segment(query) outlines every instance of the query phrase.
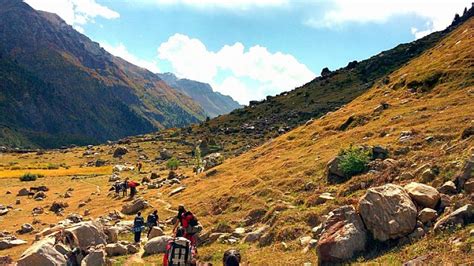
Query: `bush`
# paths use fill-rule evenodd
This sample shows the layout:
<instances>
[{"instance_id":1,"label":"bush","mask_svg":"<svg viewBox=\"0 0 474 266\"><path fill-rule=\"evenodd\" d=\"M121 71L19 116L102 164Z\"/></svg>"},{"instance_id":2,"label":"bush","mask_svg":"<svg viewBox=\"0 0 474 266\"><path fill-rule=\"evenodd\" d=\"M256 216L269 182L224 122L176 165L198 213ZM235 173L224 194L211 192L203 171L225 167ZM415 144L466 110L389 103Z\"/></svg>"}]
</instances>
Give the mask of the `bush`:
<instances>
[{"instance_id":1,"label":"bush","mask_svg":"<svg viewBox=\"0 0 474 266\"><path fill-rule=\"evenodd\" d=\"M361 147L355 147L351 146L346 149L342 149L339 154L340 160L339 166L341 170L347 177L351 177L358 174L362 173L366 171L371 157L371 152L366 150Z\"/></svg>"},{"instance_id":2,"label":"bush","mask_svg":"<svg viewBox=\"0 0 474 266\"><path fill-rule=\"evenodd\" d=\"M49 163L46 168L49 169L59 169L60 166L56 164L50 163Z\"/></svg>"},{"instance_id":3,"label":"bush","mask_svg":"<svg viewBox=\"0 0 474 266\"><path fill-rule=\"evenodd\" d=\"M179 166L179 160L174 157L173 157L167 161L167 168L171 170L177 170Z\"/></svg>"},{"instance_id":4,"label":"bush","mask_svg":"<svg viewBox=\"0 0 474 266\"><path fill-rule=\"evenodd\" d=\"M38 177L38 175L29 173L27 173L23 175L19 178L20 180L21 181L35 181Z\"/></svg>"}]
</instances>

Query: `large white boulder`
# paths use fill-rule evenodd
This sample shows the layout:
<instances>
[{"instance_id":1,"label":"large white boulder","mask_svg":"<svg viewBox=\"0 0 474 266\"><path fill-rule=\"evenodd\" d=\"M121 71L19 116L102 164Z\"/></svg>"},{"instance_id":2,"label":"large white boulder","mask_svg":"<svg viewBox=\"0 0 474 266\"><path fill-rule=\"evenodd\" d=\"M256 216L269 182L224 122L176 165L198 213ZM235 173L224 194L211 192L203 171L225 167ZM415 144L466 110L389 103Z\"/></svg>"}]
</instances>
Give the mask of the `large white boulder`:
<instances>
[{"instance_id":1,"label":"large white boulder","mask_svg":"<svg viewBox=\"0 0 474 266\"><path fill-rule=\"evenodd\" d=\"M128 215L135 214L143 209L147 208L149 205L147 201L146 201L142 198L138 198L133 201L134 202L128 203L126 203L126 204L122 206L122 208L121 212Z\"/></svg>"},{"instance_id":2,"label":"large white boulder","mask_svg":"<svg viewBox=\"0 0 474 266\"><path fill-rule=\"evenodd\" d=\"M440 198L440 193L433 187L420 183L415 182L411 182L404 187L406 191L415 202L420 206L429 208L434 209L438 202Z\"/></svg>"},{"instance_id":3,"label":"large white boulder","mask_svg":"<svg viewBox=\"0 0 474 266\"><path fill-rule=\"evenodd\" d=\"M35 243L26 250L21 256L17 263L18 266L29 266L34 265L49 266L66 265L66 257L54 248L54 238L47 238L42 240Z\"/></svg>"},{"instance_id":4,"label":"large white boulder","mask_svg":"<svg viewBox=\"0 0 474 266\"><path fill-rule=\"evenodd\" d=\"M106 258L106 252L102 249L98 249L100 250L90 250L88 255L81 261L81 266L92 266L107 265L108 263L107 259Z\"/></svg>"},{"instance_id":5,"label":"large white boulder","mask_svg":"<svg viewBox=\"0 0 474 266\"><path fill-rule=\"evenodd\" d=\"M147 241L147 242L144 246L145 253L146 255L157 254L164 254L166 251L166 247L169 240L174 239L170 236L160 236L151 239Z\"/></svg>"},{"instance_id":6,"label":"large white boulder","mask_svg":"<svg viewBox=\"0 0 474 266\"><path fill-rule=\"evenodd\" d=\"M98 223L91 221L87 221L89 222L84 222L78 223L71 227L66 229L65 232L73 234L77 238L79 246L84 249L86 249L91 246L95 246L101 244L106 244L107 237L101 225Z\"/></svg>"},{"instance_id":7,"label":"large white boulder","mask_svg":"<svg viewBox=\"0 0 474 266\"><path fill-rule=\"evenodd\" d=\"M382 241L390 239L396 239L412 232L416 225L417 209L410 197L403 188L397 185L389 184L382 186L368 189L366 193L359 201L359 208L360 214L367 228L373 235L375 239Z\"/></svg>"}]
</instances>

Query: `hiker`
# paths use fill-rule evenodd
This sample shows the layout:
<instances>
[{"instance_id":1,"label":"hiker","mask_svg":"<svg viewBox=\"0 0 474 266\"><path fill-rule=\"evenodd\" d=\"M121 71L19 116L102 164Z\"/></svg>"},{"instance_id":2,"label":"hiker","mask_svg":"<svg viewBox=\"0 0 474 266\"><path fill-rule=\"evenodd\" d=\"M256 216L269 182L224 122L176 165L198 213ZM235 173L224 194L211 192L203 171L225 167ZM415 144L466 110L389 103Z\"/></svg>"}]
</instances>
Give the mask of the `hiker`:
<instances>
[{"instance_id":1,"label":"hiker","mask_svg":"<svg viewBox=\"0 0 474 266\"><path fill-rule=\"evenodd\" d=\"M133 181L128 182L128 186L130 189L130 197L133 198L137 193L137 186L140 184L136 182L132 180Z\"/></svg>"},{"instance_id":2,"label":"hiker","mask_svg":"<svg viewBox=\"0 0 474 266\"><path fill-rule=\"evenodd\" d=\"M158 226L159 217L158 214L157 210L154 210L153 212L148 215L147 220L147 225L149 229L147 235L148 238L154 226Z\"/></svg>"},{"instance_id":3,"label":"hiker","mask_svg":"<svg viewBox=\"0 0 474 266\"><path fill-rule=\"evenodd\" d=\"M163 257L163 266L184 266L193 265L193 251L192 246L190 241L184 237L185 231L181 226L176 229L176 234L174 238L169 241L166 247L166 251Z\"/></svg>"},{"instance_id":4,"label":"hiker","mask_svg":"<svg viewBox=\"0 0 474 266\"><path fill-rule=\"evenodd\" d=\"M141 173L142 166L143 166L141 162L139 162L136 164L137 170L138 168L138 173Z\"/></svg>"},{"instance_id":5,"label":"hiker","mask_svg":"<svg viewBox=\"0 0 474 266\"><path fill-rule=\"evenodd\" d=\"M127 195L128 185L129 182L127 181L130 179L126 178L122 184L122 187L121 188L123 193L123 197L125 197Z\"/></svg>"},{"instance_id":6,"label":"hiker","mask_svg":"<svg viewBox=\"0 0 474 266\"><path fill-rule=\"evenodd\" d=\"M178 207L178 214L176 218L177 218L173 232L174 232L179 225L184 228L185 232L184 237L191 241L191 245L194 246L196 245L196 235L200 232L202 231L202 226L198 221L196 217L192 214L192 212L186 210L183 204Z\"/></svg>"},{"instance_id":7,"label":"hiker","mask_svg":"<svg viewBox=\"0 0 474 266\"><path fill-rule=\"evenodd\" d=\"M228 249L230 250L225 251L223 258L223 265L226 266L238 266L240 265L241 257L240 253L238 250L232 249Z\"/></svg>"},{"instance_id":8,"label":"hiker","mask_svg":"<svg viewBox=\"0 0 474 266\"><path fill-rule=\"evenodd\" d=\"M138 212L134 220L133 226L134 238L135 243L140 243L141 236L141 232L144 230L144 218L141 216L141 212Z\"/></svg>"},{"instance_id":9,"label":"hiker","mask_svg":"<svg viewBox=\"0 0 474 266\"><path fill-rule=\"evenodd\" d=\"M118 197L121 189L121 183L118 181L114 183L113 188L115 192L116 197Z\"/></svg>"}]
</instances>

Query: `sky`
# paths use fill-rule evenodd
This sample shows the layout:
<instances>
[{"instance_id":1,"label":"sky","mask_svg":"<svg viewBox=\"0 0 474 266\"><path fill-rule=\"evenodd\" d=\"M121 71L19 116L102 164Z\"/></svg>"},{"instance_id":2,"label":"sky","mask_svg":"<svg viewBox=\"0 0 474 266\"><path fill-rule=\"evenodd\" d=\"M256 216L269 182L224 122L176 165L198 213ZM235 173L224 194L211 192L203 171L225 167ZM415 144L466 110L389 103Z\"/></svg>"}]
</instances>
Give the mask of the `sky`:
<instances>
[{"instance_id":1,"label":"sky","mask_svg":"<svg viewBox=\"0 0 474 266\"><path fill-rule=\"evenodd\" d=\"M214 90L231 96L241 104L247 104L251 100L260 100L269 95L275 95L303 85L318 76L324 67L334 70L346 66L349 61L363 60L402 43L410 42L434 31L442 30L450 24L455 13L462 13L463 9L472 5L470 0L254 0L23 0L36 9L56 13L77 30L97 42L107 51L132 63L156 73L171 72L181 78L187 78L211 84Z\"/></svg>"}]
</instances>

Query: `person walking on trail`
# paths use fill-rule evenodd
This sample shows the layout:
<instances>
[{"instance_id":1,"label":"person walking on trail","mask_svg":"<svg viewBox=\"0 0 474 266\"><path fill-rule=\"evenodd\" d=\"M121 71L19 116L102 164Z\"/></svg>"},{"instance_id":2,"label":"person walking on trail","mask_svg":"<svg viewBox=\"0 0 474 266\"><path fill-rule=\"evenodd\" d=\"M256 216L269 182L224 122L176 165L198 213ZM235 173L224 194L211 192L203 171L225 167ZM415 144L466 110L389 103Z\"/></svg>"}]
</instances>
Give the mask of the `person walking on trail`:
<instances>
[{"instance_id":1,"label":"person walking on trail","mask_svg":"<svg viewBox=\"0 0 474 266\"><path fill-rule=\"evenodd\" d=\"M132 180L133 181L128 182L128 186L130 189L130 197L133 198L137 193L137 186L140 185L136 182Z\"/></svg>"},{"instance_id":2,"label":"person walking on trail","mask_svg":"<svg viewBox=\"0 0 474 266\"><path fill-rule=\"evenodd\" d=\"M136 165L138 172L139 173L141 173L141 170L143 166L141 162L139 161Z\"/></svg>"},{"instance_id":3,"label":"person walking on trail","mask_svg":"<svg viewBox=\"0 0 474 266\"><path fill-rule=\"evenodd\" d=\"M174 238L168 241L166 248L166 251L163 257L163 266L184 266L195 265L194 257L193 248L190 241L184 237L185 231L183 227L178 227L175 232L176 234Z\"/></svg>"},{"instance_id":4,"label":"person walking on trail","mask_svg":"<svg viewBox=\"0 0 474 266\"><path fill-rule=\"evenodd\" d=\"M202 226L192 212L185 209L184 205L179 205L178 210L177 220L174 227L173 232L177 231L178 226L181 226L185 231L184 237L190 240L192 246L196 246L196 235L200 232L202 231Z\"/></svg>"},{"instance_id":5,"label":"person walking on trail","mask_svg":"<svg viewBox=\"0 0 474 266\"><path fill-rule=\"evenodd\" d=\"M154 210L153 212L148 215L147 220L147 225L149 229L147 235L148 238L154 226L158 226L159 217L158 214L157 210Z\"/></svg>"},{"instance_id":6,"label":"person walking on trail","mask_svg":"<svg viewBox=\"0 0 474 266\"><path fill-rule=\"evenodd\" d=\"M141 212L138 212L134 220L133 226L134 238L135 243L140 243L141 237L141 233L144 229L144 225L145 225L144 219L141 215Z\"/></svg>"},{"instance_id":7,"label":"person walking on trail","mask_svg":"<svg viewBox=\"0 0 474 266\"><path fill-rule=\"evenodd\" d=\"M127 196L128 185L129 181L128 182L129 178L126 178L122 184L122 187L123 197Z\"/></svg>"}]
</instances>

